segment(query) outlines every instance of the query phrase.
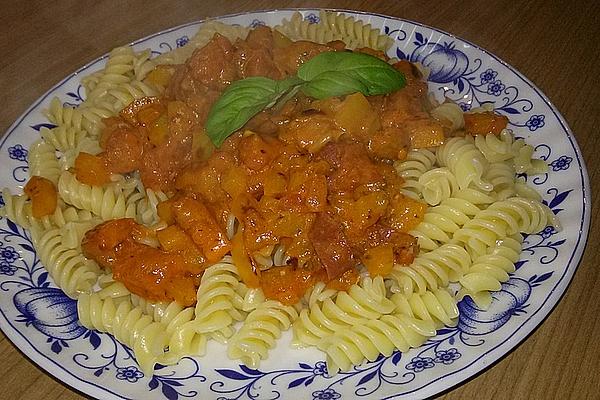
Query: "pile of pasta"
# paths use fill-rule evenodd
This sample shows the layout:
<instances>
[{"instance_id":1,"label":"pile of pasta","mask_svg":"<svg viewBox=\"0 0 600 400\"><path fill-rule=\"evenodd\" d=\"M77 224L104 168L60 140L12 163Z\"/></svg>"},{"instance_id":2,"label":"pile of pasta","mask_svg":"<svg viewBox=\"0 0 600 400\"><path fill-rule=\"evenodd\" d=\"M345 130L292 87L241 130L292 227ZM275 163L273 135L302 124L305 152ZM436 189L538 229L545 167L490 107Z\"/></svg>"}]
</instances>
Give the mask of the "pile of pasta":
<instances>
[{"instance_id":1,"label":"pile of pasta","mask_svg":"<svg viewBox=\"0 0 600 400\"><path fill-rule=\"evenodd\" d=\"M481 309L490 305L492 295L514 270L521 251L522 233L537 233L550 224L558 229L558 221L534 190L517 178L517 174L544 172L546 165L541 160L532 160L533 148L505 129L500 135L475 136L456 135L437 148L414 150L394 167L405 180L404 195L426 202L429 206L422 223L410 233L419 239L420 253L410 266L395 266L389 277L371 277L365 273L348 291L337 291L319 283L297 304L290 307L266 298L260 289L250 289L243 283L229 255L205 270L198 289L196 305L190 308L174 303L150 302L129 292L125 286L81 253L82 235L105 220L128 217L149 226L159 223L156 204L169 198L165 193L145 188L138 176L112 175L112 183L98 188L79 182L70 170L79 152L100 153L98 140L103 118L113 116L135 99L159 94L161 89L143 81L146 74L159 64L181 63L217 32L232 40L245 37L249 29L208 20L185 46L151 59L149 50L137 52L130 47L118 47L109 54L104 68L82 79L87 98L77 107L63 106L56 97L45 114L56 127L41 129L41 138L29 147L29 174L48 178L58 188L59 202L54 214L41 218L33 218L30 200L24 195L13 195L5 188L2 193L5 204L0 214L30 230L35 249L57 286L76 301L82 326L110 334L133 350L143 371L151 375L155 364L173 364L185 356L202 356L210 339L226 344L228 356L256 369L267 356L284 330L292 329L294 347L314 346L325 352L330 375L369 360L422 345L443 326L455 326L458 318L457 301L469 295ZM350 48L369 47L386 51L392 43L390 38L367 24L341 14L322 12L318 24L311 24L298 14L275 28L293 40L306 39L322 43L341 38ZM460 134L464 125L463 111L449 101L434 109L431 114Z\"/></svg>"}]
</instances>

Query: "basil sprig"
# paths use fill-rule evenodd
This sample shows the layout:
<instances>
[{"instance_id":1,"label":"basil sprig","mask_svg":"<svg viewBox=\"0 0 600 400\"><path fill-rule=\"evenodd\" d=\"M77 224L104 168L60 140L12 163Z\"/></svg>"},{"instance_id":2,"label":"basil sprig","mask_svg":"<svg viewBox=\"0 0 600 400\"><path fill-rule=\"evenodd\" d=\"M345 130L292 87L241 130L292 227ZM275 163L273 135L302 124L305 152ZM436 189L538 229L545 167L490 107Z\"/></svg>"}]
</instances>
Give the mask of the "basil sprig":
<instances>
[{"instance_id":1,"label":"basil sprig","mask_svg":"<svg viewBox=\"0 0 600 400\"><path fill-rule=\"evenodd\" d=\"M256 114L275 105L278 101L287 99L299 90L308 96L318 99L346 95L359 92L367 96L389 93L400 89L405 86L405 78L403 74L379 58L366 54L346 51L344 52L325 52L319 54L300 67L296 76L277 81L266 77L252 77L236 81L229 85L212 107L209 113L205 126L206 132L216 147L220 147L225 139L243 126Z\"/></svg>"},{"instance_id":2,"label":"basil sprig","mask_svg":"<svg viewBox=\"0 0 600 400\"><path fill-rule=\"evenodd\" d=\"M325 52L316 56L300 67L297 74L300 79L306 82L307 87L318 85L324 93L319 97L307 94L318 99L349 94L359 92L367 96L386 94L400 89L405 86L405 78L403 74L381 59L364 53L354 52ZM347 88L347 92L337 88L338 84Z\"/></svg>"},{"instance_id":3,"label":"basil sprig","mask_svg":"<svg viewBox=\"0 0 600 400\"><path fill-rule=\"evenodd\" d=\"M281 96L285 94L291 88L298 85L301 81L297 78L293 77L278 81L264 77L251 77L231 83L210 110L205 126L207 134L216 147L220 147L224 140L231 134L239 129L256 114L263 110L273 106Z\"/></svg>"}]
</instances>

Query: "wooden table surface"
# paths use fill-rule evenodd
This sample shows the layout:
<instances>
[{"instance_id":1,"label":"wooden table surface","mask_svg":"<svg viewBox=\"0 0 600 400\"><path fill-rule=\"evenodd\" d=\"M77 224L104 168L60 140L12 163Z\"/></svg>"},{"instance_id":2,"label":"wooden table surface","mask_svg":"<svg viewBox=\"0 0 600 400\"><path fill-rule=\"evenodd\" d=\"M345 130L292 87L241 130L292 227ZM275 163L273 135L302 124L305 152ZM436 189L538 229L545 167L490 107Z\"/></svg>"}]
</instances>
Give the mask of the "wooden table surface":
<instances>
[{"instance_id":1,"label":"wooden table surface","mask_svg":"<svg viewBox=\"0 0 600 400\"><path fill-rule=\"evenodd\" d=\"M536 0L517 2L511 0L493 1L447 0L443 2L395 1L275 1L67 1L53 2L33 0L18 2L4 1L0 18L0 91L3 95L0 110L0 132L5 132L10 125L31 103L62 78L82 65L115 47L169 27L208 17L253 10L293 7L330 7L356 9L402 17L439 28L482 46L515 67L536 84L559 109L572 129L581 148L587 165L593 192L600 184L600 156L594 154L600 147L600 44L600 3L592 0L572 2ZM513 351L486 371L442 395L441 399L600 399L600 305L599 230L594 228L600 223L597 208L592 210L592 223L587 247L582 261L568 290L554 311L536 331ZM79 399L85 397L50 376L24 356L4 335L0 333L0 358L1 362L0 399Z\"/></svg>"}]
</instances>

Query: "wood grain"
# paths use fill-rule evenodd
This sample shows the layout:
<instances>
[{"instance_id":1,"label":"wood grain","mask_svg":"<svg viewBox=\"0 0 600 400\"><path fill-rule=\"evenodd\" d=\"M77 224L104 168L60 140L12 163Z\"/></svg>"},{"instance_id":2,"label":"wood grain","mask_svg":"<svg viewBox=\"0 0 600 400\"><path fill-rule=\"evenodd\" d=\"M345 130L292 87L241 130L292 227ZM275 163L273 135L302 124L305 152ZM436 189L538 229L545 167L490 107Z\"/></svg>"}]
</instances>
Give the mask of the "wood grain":
<instances>
[{"instance_id":1,"label":"wood grain","mask_svg":"<svg viewBox=\"0 0 600 400\"><path fill-rule=\"evenodd\" d=\"M507 0L495 1L449 0L442 2L398 1L198 1L68 1L52 2L34 0L26 2L4 2L0 19L0 90L3 100L0 109L0 132L4 132L28 106L54 84L77 68L115 47L169 27L208 17L251 10L293 7L331 7L362 10L406 18L445 30L485 48L515 67L536 84L560 110L573 131L585 157L593 192L600 186L599 138L600 112L598 97L600 89L600 45L600 3L591 0L574 2L533 0L519 2ZM600 303L595 295L600 293L599 252L598 208L593 208L588 246L575 277L559 305L536 331L512 352L480 375L440 396L444 399L600 399L600 347L597 340L600 329ZM0 397L8 399L80 399L84 397L51 377L22 355L6 337L0 333L0 356L3 361Z\"/></svg>"}]
</instances>

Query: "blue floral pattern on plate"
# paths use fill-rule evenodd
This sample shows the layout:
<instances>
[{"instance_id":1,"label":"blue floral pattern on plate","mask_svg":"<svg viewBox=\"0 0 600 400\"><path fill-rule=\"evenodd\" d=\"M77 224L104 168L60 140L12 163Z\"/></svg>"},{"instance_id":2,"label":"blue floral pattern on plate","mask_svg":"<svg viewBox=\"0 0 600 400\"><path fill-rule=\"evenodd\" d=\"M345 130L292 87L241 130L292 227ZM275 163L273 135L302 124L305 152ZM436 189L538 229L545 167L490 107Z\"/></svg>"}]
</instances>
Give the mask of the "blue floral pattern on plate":
<instances>
[{"instance_id":1,"label":"blue floral pattern on plate","mask_svg":"<svg viewBox=\"0 0 600 400\"><path fill-rule=\"evenodd\" d=\"M543 127L545 123L544 124L544 119L545 119L544 115L532 115L527 121L525 124L530 131L534 131L538 129Z\"/></svg>"},{"instance_id":2,"label":"blue floral pattern on plate","mask_svg":"<svg viewBox=\"0 0 600 400\"><path fill-rule=\"evenodd\" d=\"M544 202L563 220L564 228L561 232L549 227L540 234L525 236L522 258L516 265L517 270L494 296L490 310L481 310L467 297L458 304L461 312L458 327L440 329L437 335L419 348L377 359L333 376L329 375L321 355L314 351L287 350L285 339L260 369L251 369L225 358L223 347L210 348L207 356L199 359L186 357L176 366L156 366L153 376L145 376L139 369L131 351L110 336L85 329L77 322L76 303L55 287L33 249L29 233L5 218L0 220L0 325L8 337L41 366L65 382L93 396L104 398L180 399L185 398L255 399L299 398L326 399L387 397L414 398L430 396L455 385L473 375L509 351L535 328L551 310L566 288L582 254L589 222L589 192L584 164L571 133L557 111L537 88L517 72L490 53L443 32L411 22L384 16L356 13L357 18L365 18L396 41L389 54L418 62L429 68L430 88L438 99L451 98L465 111L490 102L497 112L509 115L514 132L534 145L537 156L549 162L551 172L540 176L524 178L544 196ZM40 114L54 95L65 103L76 105L83 101L78 76L98 70L105 59L100 58L55 86L15 123L0 142L0 160L11 167L0 173L0 186L14 187L27 178L27 146L37 138L42 127L53 127ZM184 45L195 32L199 23L192 23L142 39L134 45L139 49L150 48L155 55ZM262 24L274 25L291 16L293 9L226 16L222 21L247 26ZM303 10L304 18L311 23L319 22L318 10ZM0 204L6 203L0 195Z\"/></svg>"},{"instance_id":3,"label":"blue floral pattern on plate","mask_svg":"<svg viewBox=\"0 0 600 400\"><path fill-rule=\"evenodd\" d=\"M126 380L131 383L136 383L139 379L143 377L144 375L137 367L133 366L122 368L118 368L116 372L116 378L120 380Z\"/></svg>"},{"instance_id":4,"label":"blue floral pattern on plate","mask_svg":"<svg viewBox=\"0 0 600 400\"><path fill-rule=\"evenodd\" d=\"M570 164L573 160L573 158L565 155L564 155L553 161L550 165L552 167L553 171L557 171L566 170L569 168Z\"/></svg>"},{"instance_id":5,"label":"blue floral pattern on plate","mask_svg":"<svg viewBox=\"0 0 600 400\"><path fill-rule=\"evenodd\" d=\"M21 144L17 144L13 146L8 148L8 153L10 158L14 160L23 161L27 161L28 154L28 150L26 150Z\"/></svg>"}]
</instances>

